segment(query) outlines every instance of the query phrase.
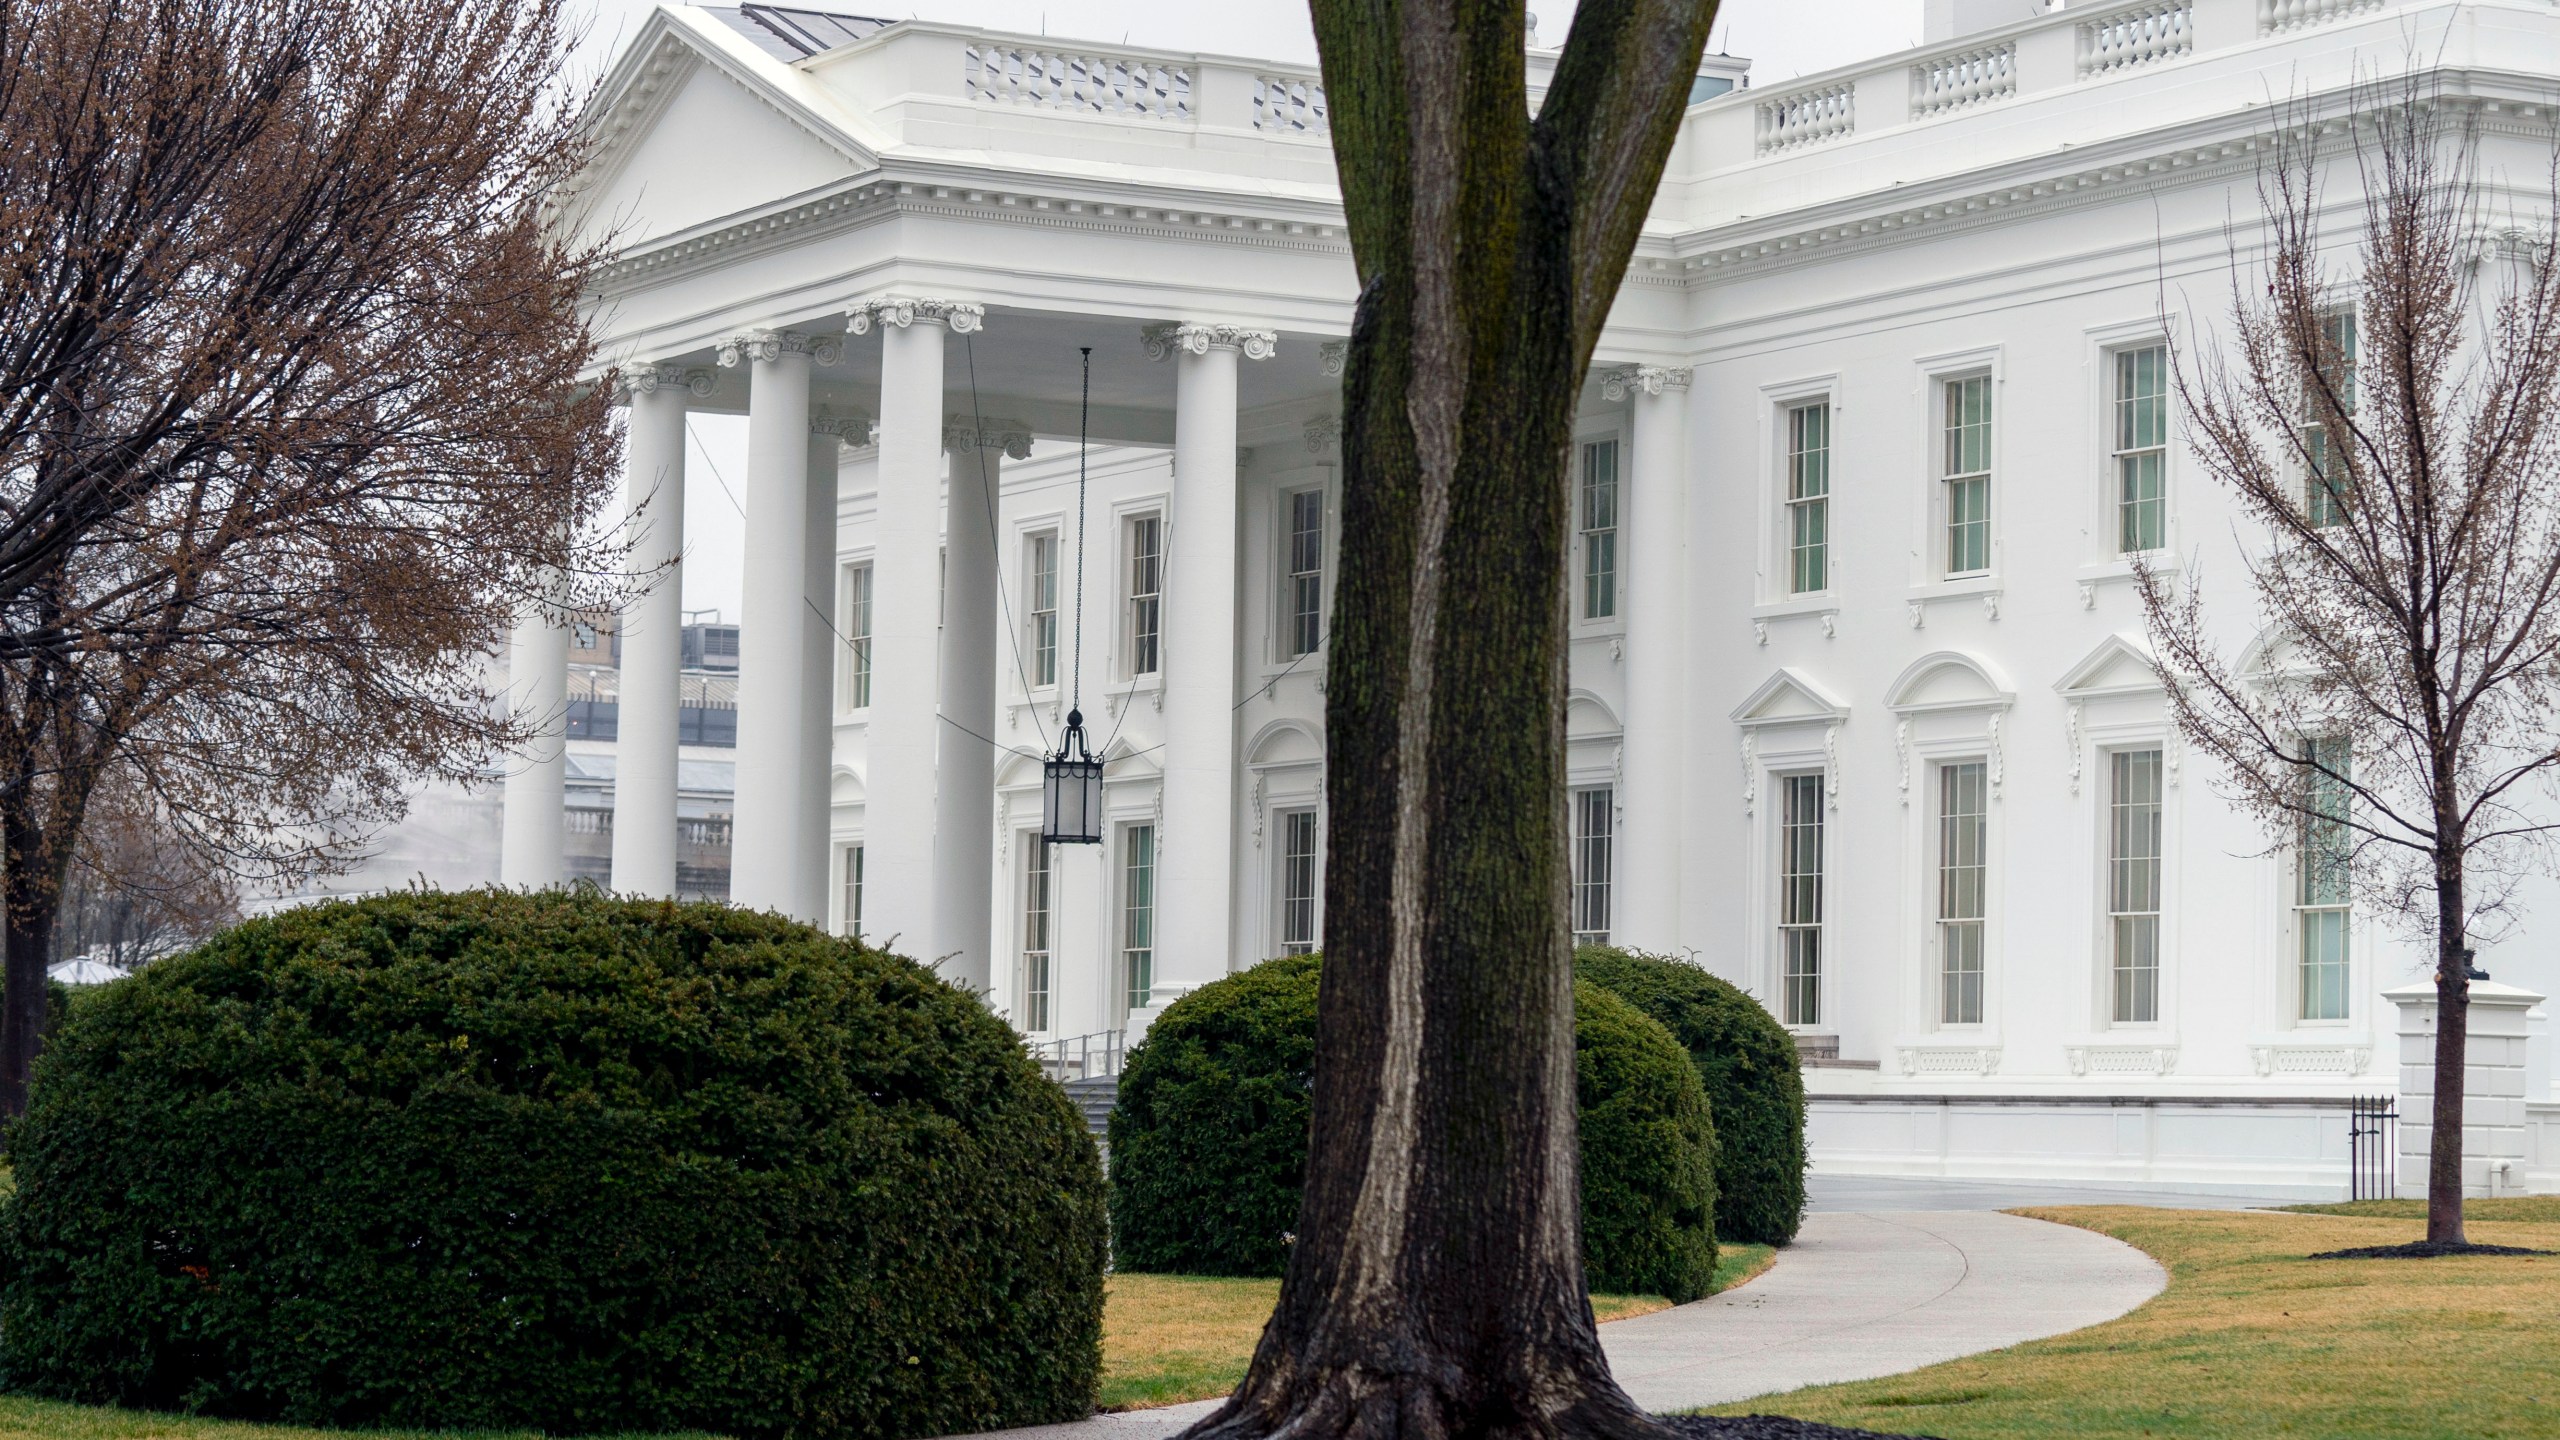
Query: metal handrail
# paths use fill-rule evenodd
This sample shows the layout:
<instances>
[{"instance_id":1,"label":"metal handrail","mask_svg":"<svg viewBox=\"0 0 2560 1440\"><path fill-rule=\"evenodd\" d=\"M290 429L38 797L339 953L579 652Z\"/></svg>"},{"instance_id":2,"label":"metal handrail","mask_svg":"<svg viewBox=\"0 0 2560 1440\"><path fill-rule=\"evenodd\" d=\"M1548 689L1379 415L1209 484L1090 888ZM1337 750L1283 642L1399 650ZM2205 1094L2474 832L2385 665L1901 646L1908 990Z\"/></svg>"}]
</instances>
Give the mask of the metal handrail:
<instances>
[{"instance_id":1,"label":"metal handrail","mask_svg":"<svg viewBox=\"0 0 2560 1440\"><path fill-rule=\"evenodd\" d=\"M1125 1056L1125 1031L1115 1029L1028 1043L1032 1054L1044 1071L1060 1081L1118 1076Z\"/></svg>"}]
</instances>

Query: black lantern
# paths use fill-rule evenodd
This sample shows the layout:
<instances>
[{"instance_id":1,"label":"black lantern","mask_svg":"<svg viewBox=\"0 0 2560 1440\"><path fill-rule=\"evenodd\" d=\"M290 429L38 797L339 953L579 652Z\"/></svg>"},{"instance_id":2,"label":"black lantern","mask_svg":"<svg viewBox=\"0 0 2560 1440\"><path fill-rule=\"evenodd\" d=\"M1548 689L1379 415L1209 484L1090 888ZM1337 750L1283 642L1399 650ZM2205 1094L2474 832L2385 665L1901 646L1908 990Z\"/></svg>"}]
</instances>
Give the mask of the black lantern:
<instances>
[{"instance_id":1,"label":"black lantern","mask_svg":"<svg viewBox=\"0 0 2560 1440\"><path fill-rule=\"evenodd\" d=\"M1049 844L1097 844L1102 840L1103 762L1089 754L1080 708L1069 713L1057 753L1044 762L1043 812L1043 841Z\"/></svg>"}]
</instances>

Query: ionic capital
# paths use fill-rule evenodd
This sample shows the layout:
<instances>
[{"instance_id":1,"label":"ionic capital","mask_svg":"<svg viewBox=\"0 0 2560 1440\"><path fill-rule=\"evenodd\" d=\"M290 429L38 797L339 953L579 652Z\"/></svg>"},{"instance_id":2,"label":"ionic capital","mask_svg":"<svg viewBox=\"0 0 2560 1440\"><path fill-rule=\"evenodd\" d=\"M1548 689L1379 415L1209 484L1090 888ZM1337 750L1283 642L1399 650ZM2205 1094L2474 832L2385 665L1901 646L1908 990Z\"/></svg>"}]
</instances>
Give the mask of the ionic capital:
<instances>
[{"instance_id":1,"label":"ionic capital","mask_svg":"<svg viewBox=\"0 0 2560 1440\"><path fill-rule=\"evenodd\" d=\"M1666 389L1685 390L1691 385L1692 369L1686 366L1631 365L1613 368L1602 375L1603 398L1611 402L1625 401L1636 390L1651 396L1660 396Z\"/></svg>"},{"instance_id":2,"label":"ionic capital","mask_svg":"<svg viewBox=\"0 0 2560 1440\"><path fill-rule=\"evenodd\" d=\"M814 408L810 422L811 433L835 436L847 445L860 446L870 443L874 420L868 412L857 408L841 414L823 405Z\"/></svg>"},{"instance_id":3,"label":"ionic capital","mask_svg":"<svg viewBox=\"0 0 2560 1440\"><path fill-rule=\"evenodd\" d=\"M1198 322L1160 322L1143 327L1142 338L1150 359L1162 361L1177 353L1205 355L1214 348L1236 350L1249 360L1269 359L1276 351L1276 332L1226 324Z\"/></svg>"},{"instance_id":4,"label":"ionic capital","mask_svg":"<svg viewBox=\"0 0 2560 1440\"><path fill-rule=\"evenodd\" d=\"M719 341L717 347L718 363L724 368L734 368L746 360L772 362L787 354L807 354L819 365L832 365L841 358L841 341L837 337L813 335L795 330L758 330Z\"/></svg>"},{"instance_id":5,"label":"ionic capital","mask_svg":"<svg viewBox=\"0 0 2560 1440\"><path fill-rule=\"evenodd\" d=\"M627 404L632 395L654 394L661 389L683 388L696 397L709 397L716 388L716 378L708 371L652 363L632 366L617 372L614 387L614 404Z\"/></svg>"},{"instance_id":6,"label":"ionic capital","mask_svg":"<svg viewBox=\"0 0 2560 1440\"><path fill-rule=\"evenodd\" d=\"M1310 452L1321 453L1339 442L1341 435L1341 421L1338 415L1328 413L1315 416L1305 422L1303 432L1307 448Z\"/></svg>"},{"instance_id":7,"label":"ionic capital","mask_svg":"<svg viewBox=\"0 0 2560 1440\"><path fill-rule=\"evenodd\" d=\"M1347 341L1322 341L1319 346L1319 356L1323 373L1328 376L1340 376L1346 368L1348 345Z\"/></svg>"},{"instance_id":8,"label":"ionic capital","mask_svg":"<svg viewBox=\"0 0 2560 1440\"><path fill-rule=\"evenodd\" d=\"M1031 451L1032 434L1024 421L953 414L947 417L943 442L946 450L954 453L977 449L997 450L1015 460L1028 459Z\"/></svg>"},{"instance_id":9,"label":"ionic capital","mask_svg":"<svg viewBox=\"0 0 2560 1440\"><path fill-rule=\"evenodd\" d=\"M975 303L946 299L907 297L882 297L853 301L847 306L848 334L865 335L876 325L892 325L903 329L920 322L945 324L953 334L971 334L983 328L984 306Z\"/></svg>"}]
</instances>

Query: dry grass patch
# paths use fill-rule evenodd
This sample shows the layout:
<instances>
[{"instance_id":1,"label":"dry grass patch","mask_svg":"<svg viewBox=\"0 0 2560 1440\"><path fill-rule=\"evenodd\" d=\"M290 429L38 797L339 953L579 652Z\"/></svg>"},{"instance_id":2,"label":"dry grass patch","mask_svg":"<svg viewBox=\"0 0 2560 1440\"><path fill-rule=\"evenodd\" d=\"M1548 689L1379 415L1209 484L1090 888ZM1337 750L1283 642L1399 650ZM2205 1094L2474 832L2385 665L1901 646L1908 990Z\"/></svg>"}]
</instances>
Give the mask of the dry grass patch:
<instances>
[{"instance_id":1,"label":"dry grass patch","mask_svg":"<svg viewBox=\"0 0 2560 1440\"><path fill-rule=\"evenodd\" d=\"M2312 1262L2313 1251L2402 1243L2423 1234L2419 1221L2401 1216L2171 1211L2109 1206L2018 1212L2096 1230L2145 1249L2170 1270L2169 1289L2133 1314L2097 1327L1891 1378L1765 1397L1713 1413L1779 1413L1835 1424L1973 1440L2293 1437L2297 1440L2545 1440L2560 1433L2560 1259L2510 1257ZM2486 1201L2471 1211L2470 1238L2486 1243L2560 1249L2560 1217L2521 1201L2501 1213Z\"/></svg>"},{"instance_id":2,"label":"dry grass patch","mask_svg":"<svg viewBox=\"0 0 2560 1440\"><path fill-rule=\"evenodd\" d=\"M383 1430L337 1431L192 1417L178 1414L82 1405L0 1394L0 1440L326 1440L330 1437L348 1437L352 1440L544 1440L540 1431L459 1431ZM655 1435L645 1440L719 1440L715 1436ZM599 1436L593 1440L644 1440L640 1437Z\"/></svg>"},{"instance_id":3,"label":"dry grass patch","mask_svg":"<svg viewBox=\"0 0 2560 1440\"><path fill-rule=\"evenodd\" d=\"M1106 1411L1155 1407L1226 1395L1240 1382L1277 1298L1278 1280L1120 1273L1107 1280L1103 1343L1104 1360L1098 1407ZM1776 1254L1769 1246L1732 1244L1721 1246L1713 1289L1720 1291L1751 1279L1766 1269ZM1663 1296L1591 1296L1596 1317L1604 1323L1669 1307Z\"/></svg>"}]
</instances>

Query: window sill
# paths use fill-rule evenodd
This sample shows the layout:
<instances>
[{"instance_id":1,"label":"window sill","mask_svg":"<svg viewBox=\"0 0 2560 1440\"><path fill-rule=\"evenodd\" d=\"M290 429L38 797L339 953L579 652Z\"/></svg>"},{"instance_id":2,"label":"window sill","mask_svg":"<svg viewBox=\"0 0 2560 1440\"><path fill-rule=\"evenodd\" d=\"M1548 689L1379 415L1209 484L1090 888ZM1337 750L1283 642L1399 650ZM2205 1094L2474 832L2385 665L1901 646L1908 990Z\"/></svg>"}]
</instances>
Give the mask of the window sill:
<instances>
[{"instance_id":1,"label":"window sill","mask_svg":"<svg viewBox=\"0 0 2560 1440\"><path fill-rule=\"evenodd\" d=\"M1121 710L1139 697L1145 697L1156 710L1162 710L1164 689L1161 671L1147 675L1118 681L1105 689L1103 697L1104 714L1117 716Z\"/></svg>"},{"instance_id":2,"label":"window sill","mask_svg":"<svg viewBox=\"0 0 2560 1440\"><path fill-rule=\"evenodd\" d=\"M1974 599L1982 603L1987 619L1997 621L2004 589L2002 579L1996 573L1956 577L1913 586L1907 592L1907 618L1912 629L1925 628L1927 608L1934 602L1956 601Z\"/></svg>"},{"instance_id":3,"label":"window sill","mask_svg":"<svg viewBox=\"0 0 2560 1440\"><path fill-rule=\"evenodd\" d=\"M1841 598L1835 591L1825 590L1788 596L1782 599L1761 602L1753 606L1751 613L1753 619L1767 619L1809 614L1838 613L1842 607Z\"/></svg>"}]
</instances>

